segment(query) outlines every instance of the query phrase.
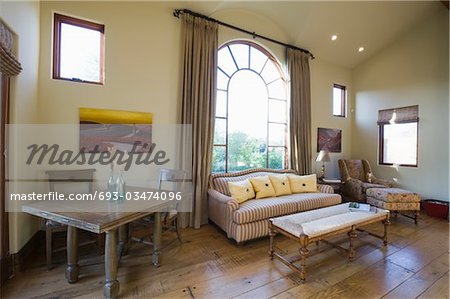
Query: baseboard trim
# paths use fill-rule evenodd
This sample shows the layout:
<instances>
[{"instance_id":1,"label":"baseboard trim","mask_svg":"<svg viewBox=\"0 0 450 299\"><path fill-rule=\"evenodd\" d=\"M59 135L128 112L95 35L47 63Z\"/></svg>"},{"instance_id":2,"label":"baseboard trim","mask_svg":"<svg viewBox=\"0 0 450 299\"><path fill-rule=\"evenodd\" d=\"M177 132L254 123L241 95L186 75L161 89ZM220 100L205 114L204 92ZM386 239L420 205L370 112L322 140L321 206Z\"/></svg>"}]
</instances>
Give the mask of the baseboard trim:
<instances>
[{"instance_id":1,"label":"baseboard trim","mask_svg":"<svg viewBox=\"0 0 450 299\"><path fill-rule=\"evenodd\" d=\"M16 253L12 255L13 267L14 272L19 272L24 270L25 268L27 258L34 252L35 252L36 248L40 248L40 243L45 237L45 232L41 230L40 230L35 233L21 249Z\"/></svg>"}]
</instances>

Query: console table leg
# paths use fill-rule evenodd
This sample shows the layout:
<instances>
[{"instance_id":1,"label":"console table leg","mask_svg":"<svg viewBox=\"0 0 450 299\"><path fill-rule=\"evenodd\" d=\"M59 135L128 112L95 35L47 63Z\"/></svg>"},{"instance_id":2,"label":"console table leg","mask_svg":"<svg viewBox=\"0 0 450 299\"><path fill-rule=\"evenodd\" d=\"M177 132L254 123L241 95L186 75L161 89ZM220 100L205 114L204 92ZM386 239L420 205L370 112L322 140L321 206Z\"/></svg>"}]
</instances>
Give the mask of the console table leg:
<instances>
[{"instance_id":1,"label":"console table leg","mask_svg":"<svg viewBox=\"0 0 450 299\"><path fill-rule=\"evenodd\" d=\"M78 229L72 226L68 226L67 237L67 266L65 274L66 280L70 283L74 283L78 281L79 270L78 259Z\"/></svg>"},{"instance_id":2,"label":"console table leg","mask_svg":"<svg viewBox=\"0 0 450 299\"><path fill-rule=\"evenodd\" d=\"M161 213L159 212L155 212L154 215L154 224L153 231L154 229L153 236L153 251L152 260L153 264L156 268L160 266L160 251L162 240L162 232L161 217Z\"/></svg>"},{"instance_id":3,"label":"console table leg","mask_svg":"<svg viewBox=\"0 0 450 299\"><path fill-rule=\"evenodd\" d=\"M105 258L105 277L104 294L105 298L117 298L120 288L119 282L117 279L118 262L117 247L117 229L115 229L106 232Z\"/></svg>"},{"instance_id":4,"label":"console table leg","mask_svg":"<svg viewBox=\"0 0 450 299\"><path fill-rule=\"evenodd\" d=\"M118 246L119 256L122 256L127 255L128 249L129 229L129 224L124 224L119 227L119 244Z\"/></svg>"},{"instance_id":5,"label":"console table leg","mask_svg":"<svg viewBox=\"0 0 450 299\"><path fill-rule=\"evenodd\" d=\"M352 227L352 230L348 233L349 239L349 259L350 261L354 259L355 255L355 253L353 241L357 238L357 234L355 230L355 227Z\"/></svg>"}]
</instances>

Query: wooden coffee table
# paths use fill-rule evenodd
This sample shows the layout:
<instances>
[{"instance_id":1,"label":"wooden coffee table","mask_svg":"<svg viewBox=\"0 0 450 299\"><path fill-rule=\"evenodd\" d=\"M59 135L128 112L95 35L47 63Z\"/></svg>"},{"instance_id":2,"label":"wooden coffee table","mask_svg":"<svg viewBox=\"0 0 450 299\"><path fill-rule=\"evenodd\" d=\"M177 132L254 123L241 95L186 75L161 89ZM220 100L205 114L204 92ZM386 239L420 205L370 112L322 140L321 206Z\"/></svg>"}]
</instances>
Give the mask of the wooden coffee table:
<instances>
[{"instance_id":1,"label":"wooden coffee table","mask_svg":"<svg viewBox=\"0 0 450 299\"><path fill-rule=\"evenodd\" d=\"M384 225L384 235L382 236L369 232L369 235L382 239L385 247L387 244L387 227L390 223L389 218L389 211L373 207L368 211L358 211L350 210L348 203L338 205L280 217L274 218L269 220L269 231L270 241L269 254L271 259L276 258L293 270L299 273L301 280L306 280L306 259L309 254L308 245L312 243L321 241L348 252L349 261L355 257L355 251L353 245L354 241L357 237L356 230L361 231L365 231L360 227L376 222L382 222ZM280 233L299 243L300 247L300 257L296 259L290 260L274 250L274 237L276 233ZM329 242L323 239L347 232L350 245L348 250L336 244ZM300 267L297 267L294 263L300 260Z\"/></svg>"}]
</instances>

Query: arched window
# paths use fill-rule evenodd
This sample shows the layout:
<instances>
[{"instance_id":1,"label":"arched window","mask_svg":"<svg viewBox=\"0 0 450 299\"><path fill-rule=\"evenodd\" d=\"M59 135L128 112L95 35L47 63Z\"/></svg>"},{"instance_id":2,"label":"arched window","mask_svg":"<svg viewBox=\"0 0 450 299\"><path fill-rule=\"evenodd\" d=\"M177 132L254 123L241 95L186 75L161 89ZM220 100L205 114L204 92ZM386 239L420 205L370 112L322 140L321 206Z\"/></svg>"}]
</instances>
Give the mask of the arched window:
<instances>
[{"instance_id":1,"label":"arched window","mask_svg":"<svg viewBox=\"0 0 450 299\"><path fill-rule=\"evenodd\" d=\"M252 42L246 41L232 41L222 46L218 52L217 89L217 98L212 172L232 172L257 167L264 167L276 169L283 169L287 167L287 121L286 78L277 60L264 48Z\"/></svg>"}]
</instances>

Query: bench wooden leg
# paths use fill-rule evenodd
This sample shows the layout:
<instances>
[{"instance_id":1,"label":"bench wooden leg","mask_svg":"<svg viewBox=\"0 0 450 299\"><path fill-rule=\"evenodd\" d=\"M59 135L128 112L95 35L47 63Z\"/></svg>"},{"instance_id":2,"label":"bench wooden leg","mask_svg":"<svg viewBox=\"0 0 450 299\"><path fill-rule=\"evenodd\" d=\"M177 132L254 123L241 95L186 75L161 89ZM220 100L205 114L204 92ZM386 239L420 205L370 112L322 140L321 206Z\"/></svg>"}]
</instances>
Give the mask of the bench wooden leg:
<instances>
[{"instance_id":1,"label":"bench wooden leg","mask_svg":"<svg viewBox=\"0 0 450 299\"><path fill-rule=\"evenodd\" d=\"M383 221L384 227L383 242L384 246L387 246L388 242L388 226L389 226L391 222L390 221L388 217L387 219Z\"/></svg>"},{"instance_id":2,"label":"bench wooden leg","mask_svg":"<svg viewBox=\"0 0 450 299\"><path fill-rule=\"evenodd\" d=\"M268 253L271 259L272 260L273 260L274 254L274 238L276 233L275 232L271 226L270 224L269 231L269 251Z\"/></svg>"},{"instance_id":3,"label":"bench wooden leg","mask_svg":"<svg viewBox=\"0 0 450 299\"><path fill-rule=\"evenodd\" d=\"M303 235L301 235L300 238L300 246L301 246L299 251L300 251L301 260L300 271L300 279L303 281L307 280L306 279L307 272L306 269L306 259L309 253L309 251L307 248L308 244L308 240L307 236Z\"/></svg>"},{"instance_id":4,"label":"bench wooden leg","mask_svg":"<svg viewBox=\"0 0 450 299\"><path fill-rule=\"evenodd\" d=\"M349 240L349 260L352 261L355 257L354 243L354 239L358 238L357 237L357 234L353 225L352 228L350 232L348 232Z\"/></svg>"}]
</instances>

